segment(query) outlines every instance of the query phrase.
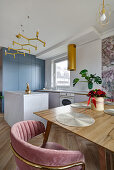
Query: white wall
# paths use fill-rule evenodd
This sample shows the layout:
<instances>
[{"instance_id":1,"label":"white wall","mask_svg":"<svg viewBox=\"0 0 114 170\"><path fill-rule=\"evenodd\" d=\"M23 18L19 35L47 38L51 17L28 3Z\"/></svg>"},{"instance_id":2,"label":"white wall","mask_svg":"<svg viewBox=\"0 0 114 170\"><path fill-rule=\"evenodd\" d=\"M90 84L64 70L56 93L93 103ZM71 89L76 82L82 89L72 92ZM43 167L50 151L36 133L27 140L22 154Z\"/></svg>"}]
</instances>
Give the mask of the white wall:
<instances>
[{"instance_id":1,"label":"white wall","mask_svg":"<svg viewBox=\"0 0 114 170\"><path fill-rule=\"evenodd\" d=\"M101 76L101 69L102 65L101 56L101 40L97 40L90 43L88 43L79 47L77 47L76 52L76 71L71 71L71 84L69 88L65 88L65 89L78 91L82 90L84 91L88 90L87 85L88 84L84 82L84 83L81 82L77 83L75 87L73 87L72 83L74 78L76 77L80 77L79 73L82 69L86 69L90 72L88 73L95 73L99 76ZM51 59L47 59L45 63L45 76L46 88L51 88ZM100 85L94 84L94 87L92 88L98 88L102 86ZM83 78L82 80L84 80Z\"/></svg>"}]
</instances>

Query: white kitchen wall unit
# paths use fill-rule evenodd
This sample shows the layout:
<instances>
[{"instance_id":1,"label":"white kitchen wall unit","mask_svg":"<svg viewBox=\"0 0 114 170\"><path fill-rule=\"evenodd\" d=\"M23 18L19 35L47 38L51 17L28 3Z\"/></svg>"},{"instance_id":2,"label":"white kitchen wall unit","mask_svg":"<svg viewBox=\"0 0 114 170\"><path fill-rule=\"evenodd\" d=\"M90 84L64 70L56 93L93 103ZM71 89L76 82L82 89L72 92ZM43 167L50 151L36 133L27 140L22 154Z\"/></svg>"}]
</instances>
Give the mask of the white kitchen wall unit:
<instances>
[{"instance_id":1,"label":"white kitchen wall unit","mask_svg":"<svg viewBox=\"0 0 114 170\"><path fill-rule=\"evenodd\" d=\"M74 101L76 103L88 101L88 99L89 99L87 95L85 95L75 94Z\"/></svg>"},{"instance_id":2,"label":"white kitchen wall unit","mask_svg":"<svg viewBox=\"0 0 114 170\"><path fill-rule=\"evenodd\" d=\"M88 91L72 91L62 90L58 90L46 89L44 90L38 90L38 92L49 93L49 108L54 108L58 107L62 105L61 102L62 99L64 98L68 99L72 98L71 101L71 103L77 103L81 102L88 101L88 95L87 97Z\"/></svg>"},{"instance_id":3,"label":"white kitchen wall unit","mask_svg":"<svg viewBox=\"0 0 114 170\"><path fill-rule=\"evenodd\" d=\"M4 117L7 123L11 126L17 122L25 120L36 120L42 121L46 126L46 120L43 119L33 114L33 112L36 112L48 109L48 93L42 93L34 92L30 94L26 94L23 92L5 92L4 97Z\"/></svg>"},{"instance_id":4,"label":"white kitchen wall unit","mask_svg":"<svg viewBox=\"0 0 114 170\"><path fill-rule=\"evenodd\" d=\"M49 92L49 108L55 108L60 106L60 93L58 92Z\"/></svg>"}]
</instances>

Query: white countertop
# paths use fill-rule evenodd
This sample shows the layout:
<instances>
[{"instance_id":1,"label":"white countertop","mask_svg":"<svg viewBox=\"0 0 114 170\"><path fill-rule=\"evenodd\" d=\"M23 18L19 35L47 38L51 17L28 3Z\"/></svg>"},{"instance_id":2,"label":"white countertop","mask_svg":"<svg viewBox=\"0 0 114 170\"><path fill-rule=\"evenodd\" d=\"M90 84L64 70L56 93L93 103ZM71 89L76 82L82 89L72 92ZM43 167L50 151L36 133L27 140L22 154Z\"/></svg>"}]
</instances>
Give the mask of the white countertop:
<instances>
[{"instance_id":1,"label":"white countertop","mask_svg":"<svg viewBox=\"0 0 114 170\"><path fill-rule=\"evenodd\" d=\"M25 92L23 91L5 91L5 93L8 93L20 95L38 95L43 93L41 92L31 92L31 94L25 94Z\"/></svg>"},{"instance_id":2,"label":"white countertop","mask_svg":"<svg viewBox=\"0 0 114 170\"><path fill-rule=\"evenodd\" d=\"M49 93L47 92L60 93L71 93L78 94L87 95L88 93L88 91L74 91L66 90L62 90L56 89L58 90L54 89L40 89L42 90L38 90L35 92L31 92L31 94L25 94L25 92L23 91L6 91L5 94L6 92L9 93L20 95L36 95L44 93L42 92L47 93L45 92Z\"/></svg>"},{"instance_id":3,"label":"white countertop","mask_svg":"<svg viewBox=\"0 0 114 170\"><path fill-rule=\"evenodd\" d=\"M79 94L83 94L87 95L88 93L88 91L74 91L70 90L72 91L68 90L62 90L56 89L58 90L54 89L41 89L43 90L38 90L40 93L40 91L43 92L51 92L64 93L70 93Z\"/></svg>"}]
</instances>

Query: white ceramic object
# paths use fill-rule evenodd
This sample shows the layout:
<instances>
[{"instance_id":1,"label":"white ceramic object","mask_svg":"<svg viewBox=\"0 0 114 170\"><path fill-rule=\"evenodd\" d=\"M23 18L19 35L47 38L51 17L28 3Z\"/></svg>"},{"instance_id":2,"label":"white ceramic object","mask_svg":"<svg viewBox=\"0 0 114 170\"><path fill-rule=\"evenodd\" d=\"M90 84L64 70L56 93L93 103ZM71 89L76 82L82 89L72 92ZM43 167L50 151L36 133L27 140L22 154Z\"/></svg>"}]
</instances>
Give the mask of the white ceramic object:
<instances>
[{"instance_id":1,"label":"white ceramic object","mask_svg":"<svg viewBox=\"0 0 114 170\"><path fill-rule=\"evenodd\" d=\"M91 109L97 111L103 111L104 109L104 98L102 97L95 97L96 103L96 108L95 106L92 102L92 99L91 102Z\"/></svg>"},{"instance_id":2,"label":"white ceramic object","mask_svg":"<svg viewBox=\"0 0 114 170\"><path fill-rule=\"evenodd\" d=\"M108 105L114 105L114 102L107 101L103 102Z\"/></svg>"},{"instance_id":3,"label":"white ceramic object","mask_svg":"<svg viewBox=\"0 0 114 170\"><path fill-rule=\"evenodd\" d=\"M75 103L70 105L71 107L84 108L90 108L90 104L88 107L87 104L83 103Z\"/></svg>"},{"instance_id":4,"label":"white ceramic object","mask_svg":"<svg viewBox=\"0 0 114 170\"><path fill-rule=\"evenodd\" d=\"M106 109L108 110L104 110L104 112L113 116L114 116L114 109Z\"/></svg>"},{"instance_id":5,"label":"white ceramic object","mask_svg":"<svg viewBox=\"0 0 114 170\"><path fill-rule=\"evenodd\" d=\"M82 113L77 113L73 112L71 113L59 113L56 115L56 119L59 123L69 126L83 127L92 125L95 121L93 118L87 115Z\"/></svg>"}]
</instances>

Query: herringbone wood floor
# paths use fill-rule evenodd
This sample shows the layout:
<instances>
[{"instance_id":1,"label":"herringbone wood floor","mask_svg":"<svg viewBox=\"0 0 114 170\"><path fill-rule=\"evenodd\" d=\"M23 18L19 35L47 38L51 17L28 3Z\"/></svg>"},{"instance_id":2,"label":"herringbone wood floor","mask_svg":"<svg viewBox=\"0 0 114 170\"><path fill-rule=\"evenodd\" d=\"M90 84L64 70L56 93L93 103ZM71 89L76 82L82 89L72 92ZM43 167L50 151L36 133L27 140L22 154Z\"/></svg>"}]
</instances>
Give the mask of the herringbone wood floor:
<instances>
[{"instance_id":1,"label":"herringbone wood floor","mask_svg":"<svg viewBox=\"0 0 114 170\"><path fill-rule=\"evenodd\" d=\"M66 130L55 125L53 125L50 132L49 141L53 141L58 143L71 150L79 150L83 152L85 156L86 160L86 170L99 170L99 166L98 153L96 145L93 144L80 137L77 136ZM14 158L9 146L10 142L10 128L8 124L4 121L3 114L0 114L0 170L15 170L16 168L16 166ZM31 143L38 146L41 145L43 137L41 134L40 136L36 137L29 141ZM108 170L110 170L109 167Z\"/></svg>"}]
</instances>

